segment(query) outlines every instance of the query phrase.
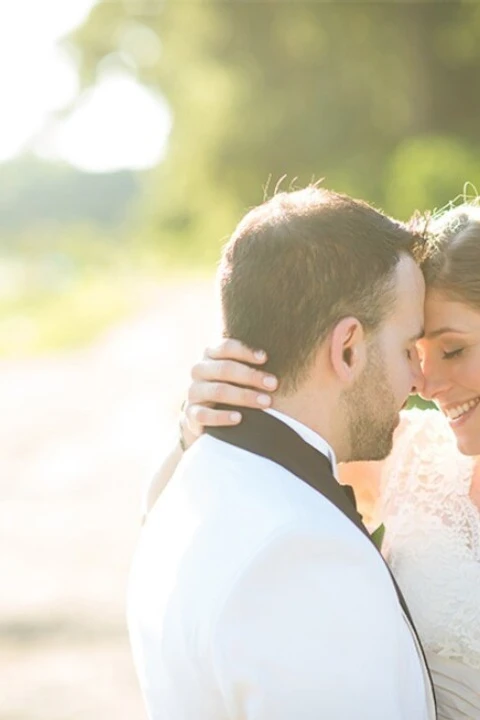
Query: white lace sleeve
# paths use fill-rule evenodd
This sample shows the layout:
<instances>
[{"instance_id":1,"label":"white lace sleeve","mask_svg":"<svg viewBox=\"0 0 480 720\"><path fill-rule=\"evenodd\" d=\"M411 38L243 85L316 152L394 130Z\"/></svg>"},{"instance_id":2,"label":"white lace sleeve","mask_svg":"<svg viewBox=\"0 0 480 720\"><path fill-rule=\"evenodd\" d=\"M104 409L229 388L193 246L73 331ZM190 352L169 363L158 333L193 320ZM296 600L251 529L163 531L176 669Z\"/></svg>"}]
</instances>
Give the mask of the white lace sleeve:
<instances>
[{"instance_id":1,"label":"white lace sleeve","mask_svg":"<svg viewBox=\"0 0 480 720\"><path fill-rule=\"evenodd\" d=\"M390 456L383 471L380 507L386 529L383 550L405 595L426 648L440 654L459 658L475 667L480 667L480 514L469 498L473 460L460 454L456 446L455 439L444 417L437 411L412 410L405 413Z\"/></svg>"}]
</instances>

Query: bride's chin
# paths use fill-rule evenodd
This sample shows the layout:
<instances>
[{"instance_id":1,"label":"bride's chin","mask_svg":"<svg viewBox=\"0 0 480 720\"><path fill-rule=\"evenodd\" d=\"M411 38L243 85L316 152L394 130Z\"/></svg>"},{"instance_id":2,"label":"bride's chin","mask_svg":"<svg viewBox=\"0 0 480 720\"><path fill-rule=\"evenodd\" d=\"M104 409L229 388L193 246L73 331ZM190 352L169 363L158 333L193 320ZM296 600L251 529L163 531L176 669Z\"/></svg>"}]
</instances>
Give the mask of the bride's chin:
<instances>
[{"instance_id":1,"label":"bride's chin","mask_svg":"<svg viewBox=\"0 0 480 720\"><path fill-rule=\"evenodd\" d=\"M455 432L454 430L456 438L458 450L464 455L469 456L475 456L480 455L480 440L477 434L475 438L471 437L467 434L463 434L460 432Z\"/></svg>"}]
</instances>

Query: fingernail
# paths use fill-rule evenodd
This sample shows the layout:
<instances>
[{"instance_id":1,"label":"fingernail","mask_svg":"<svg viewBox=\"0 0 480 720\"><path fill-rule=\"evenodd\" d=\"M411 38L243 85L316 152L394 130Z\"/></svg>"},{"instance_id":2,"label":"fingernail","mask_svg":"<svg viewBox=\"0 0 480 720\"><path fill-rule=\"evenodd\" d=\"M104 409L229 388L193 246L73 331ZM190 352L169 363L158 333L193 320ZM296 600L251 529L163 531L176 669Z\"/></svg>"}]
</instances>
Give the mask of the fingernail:
<instances>
[{"instance_id":1,"label":"fingernail","mask_svg":"<svg viewBox=\"0 0 480 720\"><path fill-rule=\"evenodd\" d=\"M277 380L274 376L269 376L265 378L264 377L263 382L264 386L270 389L272 389L276 388L277 384Z\"/></svg>"},{"instance_id":2,"label":"fingernail","mask_svg":"<svg viewBox=\"0 0 480 720\"><path fill-rule=\"evenodd\" d=\"M236 423L240 422L241 418L241 414L238 412L231 412L229 416L231 421Z\"/></svg>"},{"instance_id":3,"label":"fingernail","mask_svg":"<svg viewBox=\"0 0 480 720\"><path fill-rule=\"evenodd\" d=\"M261 350L258 350L254 352L254 356L257 360L261 361L265 360L266 357L265 352Z\"/></svg>"},{"instance_id":4,"label":"fingernail","mask_svg":"<svg viewBox=\"0 0 480 720\"><path fill-rule=\"evenodd\" d=\"M271 400L270 396L261 394L263 395L257 395L257 400L260 405L265 406L269 406L271 401Z\"/></svg>"}]
</instances>

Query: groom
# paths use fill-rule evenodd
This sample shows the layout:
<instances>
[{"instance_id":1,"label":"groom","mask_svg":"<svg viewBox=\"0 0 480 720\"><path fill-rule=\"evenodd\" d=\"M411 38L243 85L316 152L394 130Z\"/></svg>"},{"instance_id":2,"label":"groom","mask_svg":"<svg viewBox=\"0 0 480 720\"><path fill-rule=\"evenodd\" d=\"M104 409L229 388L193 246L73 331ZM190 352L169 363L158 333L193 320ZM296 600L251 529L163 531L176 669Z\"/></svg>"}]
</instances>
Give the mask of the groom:
<instances>
[{"instance_id":1,"label":"groom","mask_svg":"<svg viewBox=\"0 0 480 720\"><path fill-rule=\"evenodd\" d=\"M224 251L219 276L225 334L267 351L270 370L281 380L272 411L242 410L244 421L236 427L209 430L184 457L148 519L133 563L129 597L129 622L134 659L151 720L433 720L435 712L432 688L419 642L403 597L357 514L352 499L336 481L336 461L384 459L391 450L393 433L406 397L422 380L414 346L422 331L424 285L415 260L417 237L364 203L311 186L298 192L282 193L250 212L240 223Z\"/></svg>"}]
</instances>

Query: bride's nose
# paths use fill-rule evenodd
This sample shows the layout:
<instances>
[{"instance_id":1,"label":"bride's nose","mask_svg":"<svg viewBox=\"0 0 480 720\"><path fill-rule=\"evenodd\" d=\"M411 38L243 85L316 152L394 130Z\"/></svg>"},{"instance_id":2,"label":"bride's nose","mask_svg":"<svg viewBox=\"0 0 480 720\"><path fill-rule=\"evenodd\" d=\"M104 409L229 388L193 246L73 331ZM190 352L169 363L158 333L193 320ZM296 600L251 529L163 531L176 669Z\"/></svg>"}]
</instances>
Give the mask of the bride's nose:
<instances>
[{"instance_id":1,"label":"bride's nose","mask_svg":"<svg viewBox=\"0 0 480 720\"><path fill-rule=\"evenodd\" d=\"M438 365L424 360L423 367L423 384L422 388L419 392L423 399L430 401L434 401L443 393L448 390L449 384L449 380L445 373L442 373Z\"/></svg>"}]
</instances>

